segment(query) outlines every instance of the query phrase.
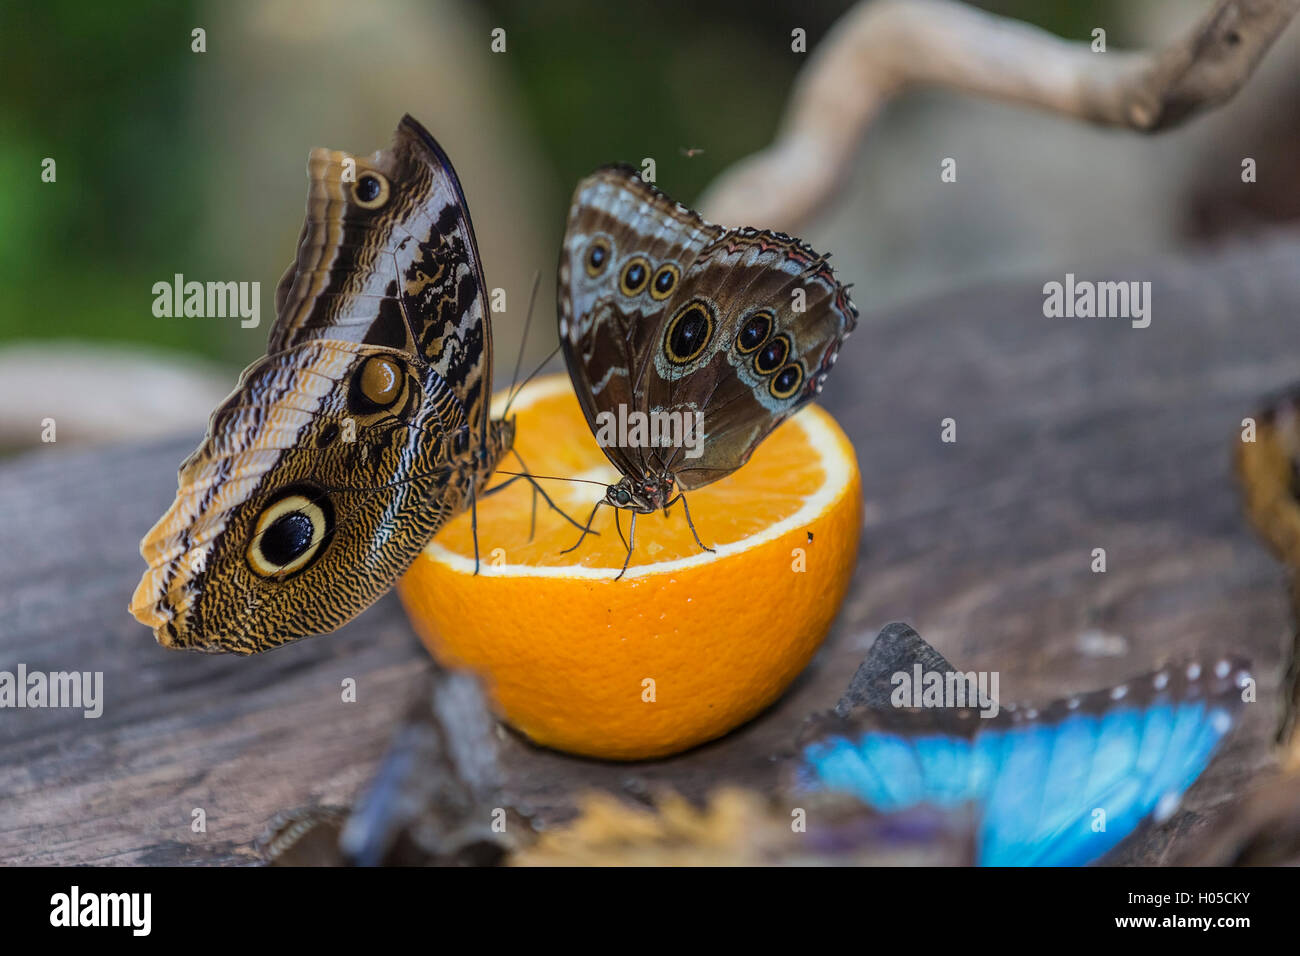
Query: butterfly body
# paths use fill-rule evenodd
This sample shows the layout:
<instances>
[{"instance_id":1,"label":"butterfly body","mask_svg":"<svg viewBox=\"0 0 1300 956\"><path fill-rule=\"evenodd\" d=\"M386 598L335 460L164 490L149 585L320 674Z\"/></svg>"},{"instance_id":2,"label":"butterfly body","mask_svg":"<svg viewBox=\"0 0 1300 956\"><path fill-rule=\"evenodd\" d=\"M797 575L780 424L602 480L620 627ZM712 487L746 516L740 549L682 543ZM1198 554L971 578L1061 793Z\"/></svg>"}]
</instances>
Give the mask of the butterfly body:
<instances>
[{"instance_id":1,"label":"butterfly body","mask_svg":"<svg viewBox=\"0 0 1300 956\"><path fill-rule=\"evenodd\" d=\"M310 153L307 213L295 260L276 289L277 316L265 356L246 368L231 396L213 413L203 444L180 466L176 501L140 544L148 568L132 600L131 611L167 646L248 654L333 629L354 617L394 582L443 523L473 504L513 440L513 424L489 418L491 347L482 270L463 194L446 154L420 125L407 116L398 127L393 146L365 158L322 148Z\"/></svg>"},{"instance_id":2,"label":"butterfly body","mask_svg":"<svg viewBox=\"0 0 1300 956\"><path fill-rule=\"evenodd\" d=\"M675 481L671 473L639 477L625 476L616 483L608 486L605 501L612 506L642 514L647 514L666 509L675 489Z\"/></svg>"},{"instance_id":3,"label":"butterfly body","mask_svg":"<svg viewBox=\"0 0 1300 956\"><path fill-rule=\"evenodd\" d=\"M599 503L637 515L667 508L686 492L717 480L743 466L762 439L819 392L845 338L856 325L857 311L823 257L790 236L758 229L726 229L709 223L643 181L633 169L609 166L580 183L574 195L559 268L559 331L566 362L587 421L620 477ZM616 416L665 425L613 438L606 425Z\"/></svg>"}]
</instances>

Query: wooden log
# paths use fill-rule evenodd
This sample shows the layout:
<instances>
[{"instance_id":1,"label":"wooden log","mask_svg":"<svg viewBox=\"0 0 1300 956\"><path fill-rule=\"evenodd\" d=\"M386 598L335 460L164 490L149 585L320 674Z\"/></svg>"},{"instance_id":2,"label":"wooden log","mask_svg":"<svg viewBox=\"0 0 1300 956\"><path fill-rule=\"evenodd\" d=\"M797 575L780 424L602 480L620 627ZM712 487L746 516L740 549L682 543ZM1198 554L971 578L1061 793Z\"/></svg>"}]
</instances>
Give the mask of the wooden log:
<instances>
[{"instance_id":1,"label":"wooden log","mask_svg":"<svg viewBox=\"0 0 1300 956\"><path fill-rule=\"evenodd\" d=\"M844 610L819 656L779 703L738 732L680 757L636 765L581 760L533 748L511 733L502 744L507 796L545 822L563 819L585 786L640 793L667 785L694 797L719 784L770 780L772 755L787 750L804 715L835 705L876 632L891 619L908 621L956 666L1000 671L1003 699L1039 701L1121 680L1160 662L1230 649L1253 658L1260 701L1172 819L1128 842L1120 860L1163 862L1226 801L1271 773L1283 651L1292 630L1281 570L1254 539L1242 517L1230 466L1230 444L1260 396L1300 378L1294 319L1300 306L1300 236L1281 235L1204 254L1080 277L1152 280L1152 323L1140 330L1123 320L1044 318L1042 283L1059 275L971 290L864 318L823 398L855 442L864 477L866 524L859 567ZM197 443L197 434L178 440L77 452L54 445L0 464L0 669L103 671L105 706L97 720L66 709L0 709L0 863L250 863L253 842L276 812L313 804L349 804L368 778L430 663L391 595L338 633L249 659L165 652L125 609L141 571L137 541L172 499L177 462ZM939 441L944 418L956 419L957 443ZM341 681L356 678L358 701L342 701ZM1107 572L1091 571L1094 548L1106 549ZM191 829L196 808L206 815L206 833Z\"/></svg>"}]
</instances>

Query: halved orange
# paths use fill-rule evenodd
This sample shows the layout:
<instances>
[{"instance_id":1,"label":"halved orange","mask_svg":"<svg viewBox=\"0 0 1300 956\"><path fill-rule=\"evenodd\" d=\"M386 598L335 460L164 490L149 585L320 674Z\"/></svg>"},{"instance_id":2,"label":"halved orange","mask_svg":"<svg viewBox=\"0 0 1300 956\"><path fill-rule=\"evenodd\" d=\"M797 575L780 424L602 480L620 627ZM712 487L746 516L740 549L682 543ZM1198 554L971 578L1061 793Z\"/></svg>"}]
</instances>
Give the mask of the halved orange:
<instances>
[{"instance_id":1,"label":"halved orange","mask_svg":"<svg viewBox=\"0 0 1300 956\"><path fill-rule=\"evenodd\" d=\"M741 470L687 495L691 516L708 553L697 547L679 502L670 513L638 516L634 554L624 578L615 580L626 555L611 509L602 507L593 527L601 533L565 555L580 533L539 500L535 533L529 540L532 490L524 480L478 503L479 572L476 576L470 516L463 513L440 531L398 585L412 623L440 662L480 674L501 717L539 744L582 755L627 760L667 756L722 735L767 708L805 667L824 638L847 590L856 559L861 521L860 478L852 446L829 414L810 405L772 432ZM511 409L517 417L516 447L533 474L611 482L619 477L594 440L566 375L544 378L522 389ZM596 484L542 479L555 504L582 522L605 490ZM619 516L626 536L630 514Z\"/></svg>"}]
</instances>

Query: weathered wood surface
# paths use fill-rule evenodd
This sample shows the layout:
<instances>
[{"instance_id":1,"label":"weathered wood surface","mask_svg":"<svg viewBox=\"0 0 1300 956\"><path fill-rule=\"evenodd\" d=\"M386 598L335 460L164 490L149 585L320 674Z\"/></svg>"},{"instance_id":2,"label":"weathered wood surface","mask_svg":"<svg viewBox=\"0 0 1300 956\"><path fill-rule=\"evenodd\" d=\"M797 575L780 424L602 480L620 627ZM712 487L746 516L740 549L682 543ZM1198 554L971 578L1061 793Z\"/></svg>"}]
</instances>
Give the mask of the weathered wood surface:
<instances>
[{"instance_id":1,"label":"weathered wood surface","mask_svg":"<svg viewBox=\"0 0 1300 956\"><path fill-rule=\"evenodd\" d=\"M1254 540L1241 517L1230 467L1230 441L1261 395L1300 378L1300 237L1279 236L1178 261L1129 266L1080 277L1153 280L1153 322L1140 331L1117 319L1044 319L1041 284L1060 275L974 290L864 318L824 396L856 444L864 476L867 522L854 586L824 650L779 705L730 737L675 759L639 765L604 764L537 750L510 736L504 746L511 796L549 820L567 814L574 789L673 786L693 795L721 782L767 779L769 754L787 748L802 716L835 702L879 627L894 619L908 620L956 665L1001 671L1003 699L1042 699L1122 679L1163 660L1230 649L1250 655L1260 678L1260 702L1170 823L1131 843L1121 858L1160 862L1227 797L1268 773L1288 612L1280 570ZM369 776L428 663L395 598L389 596L340 633L250 659L167 653L125 610L142 568L136 542L174 495L176 466L198 436L166 443L80 452L54 445L0 465L0 669L103 670L106 704L99 720L68 710L0 710L0 861L28 863L247 863L257 858L250 844L278 810L320 803L347 804ZM940 443L940 420L957 419L958 443ZM357 678L359 702L341 702L340 681ZM1091 551L1106 548L1108 572L1091 573ZM191 833L191 811L206 810L207 833Z\"/></svg>"}]
</instances>

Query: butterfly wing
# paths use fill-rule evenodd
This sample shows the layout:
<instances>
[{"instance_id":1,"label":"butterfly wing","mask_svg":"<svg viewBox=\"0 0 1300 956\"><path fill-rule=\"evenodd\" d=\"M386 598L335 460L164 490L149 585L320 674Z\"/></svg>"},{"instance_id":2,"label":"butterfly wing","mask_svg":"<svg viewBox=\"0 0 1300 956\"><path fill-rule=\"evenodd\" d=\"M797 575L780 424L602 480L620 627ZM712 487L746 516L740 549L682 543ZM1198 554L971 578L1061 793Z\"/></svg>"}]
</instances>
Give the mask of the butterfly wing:
<instances>
[{"instance_id":1,"label":"butterfly wing","mask_svg":"<svg viewBox=\"0 0 1300 956\"><path fill-rule=\"evenodd\" d=\"M470 426L485 435L489 414L492 356L483 271L465 198L451 162L435 139L408 114L398 126L392 147L365 158L318 147L309 154L307 214L295 258L280 281L276 295L277 318L270 335L268 355L312 339L343 340L400 349L432 367L458 397Z\"/></svg>"},{"instance_id":2,"label":"butterfly wing","mask_svg":"<svg viewBox=\"0 0 1300 956\"><path fill-rule=\"evenodd\" d=\"M723 233L722 227L714 226L642 182L634 169L610 166L581 181L573 196L559 267L558 302L559 337L569 373L589 425L596 430L599 414L621 408L646 412L644 376L650 371L644 357L650 353L667 297L649 290L655 277L650 264L675 264L678 278L700 249ZM645 474L651 461L646 449L605 444L604 451L623 474ZM627 295L625 289L639 289L641 294ZM638 263L644 271L643 277L634 273ZM632 286L623 284L627 277L636 280Z\"/></svg>"},{"instance_id":3,"label":"butterfly wing","mask_svg":"<svg viewBox=\"0 0 1300 956\"><path fill-rule=\"evenodd\" d=\"M703 454L692 459L683 443L671 449L606 447L606 453L624 474L643 475L670 471L685 490L707 484L739 468L770 430L817 394L858 314L823 258L791 237L754 229L724 230L660 193L628 168L607 168L582 181L575 193L560 266L560 338L580 402L594 430L600 413L617 411L703 413Z\"/></svg>"},{"instance_id":4,"label":"butterfly wing","mask_svg":"<svg viewBox=\"0 0 1300 956\"><path fill-rule=\"evenodd\" d=\"M1293 388L1288 392L1273 398L1254 414L1254 435L1241 434L1234 444L1235 463L1246 515L1260 536L1290 571L1292 608L1300 614L1300 389ZM1300 754L1300 635L1292 645L1285 681L1289 695L1278 735L1278 741L1294 755Z\"/></svg>"},{"instance_id":5,"label":"butterfly wing","mask_svg":"<svg viewBox=\"0 0 1300 956\"><path fill-rule=\"evenodd\" d=\"M650 410L702 411L705 439L701 456L691 459L685 445L674 448L668 463L680 486L686 490L708 484L741 467L768 433L818 394L846 336L855 328L857 311L823 257L790 236L746 228L726 232L700 251L667 304L644 362L653 366L644 377L645 403Z\"/></svg>"},{"instance_id":6,"label":"butterfly wing","mask_svg":"<svg viewBox=\"0 0 1300 956\"><path fill-rule=\"evenodd\" d=\"M176 501L140 545L148 567L130 609L167 646L248 654L337 627L357 614L392 584L442 523L463 508L466 456L486 427L490 369L482 279L473 234L454 170L426 131L406 116L391 148L364 160L326 149L311 152L308 212L296 260L280 284L268 355L246 369L232 395L214 412L203 444L181 465Z\"/></svg>"},{"instance_id":7,"label":"butterfly wing","mask_svg":"<svg viewBox=\"0 0 1300 956\"><path fill-rule=\"evenodd\" d=\"M1014 710L988 720L972 710L903 710L892 713L864 709L814 722L802 752L800 779L803 787L849 792L876 809L895 813L921 804L950 808L973 803L981 813L979 858L982 865L1080 865L1102 857L1149 815L1164 819L1207 765L1220 741L1235 723L1241 699L1238 687L1248 676L1241 662L1224 660L1209 674L1196 666L1151 674L1125 687L1060 702L1042 712Z\"/></svg>"},{"instance_id":8,"label":"butterfly wing","mask_svg":"<svg viewBox=\"0 0 1300 956\"><path fill-rule=\"evenodd\" d=\"M1184 793L1206 767L1220 741L1235 721L1234 694L1219 701L1161 699L1144 707L1120 707L1098 715L1073 715L1051 728L1035 728L1041 737L1037 751L1020 737L1004 744L1021 765L1004 767L985 806L980 853L984 865L1080 866L1106 854L1150 815L1161 821L1171 815Z\"/></svg>"}]
</instances>

